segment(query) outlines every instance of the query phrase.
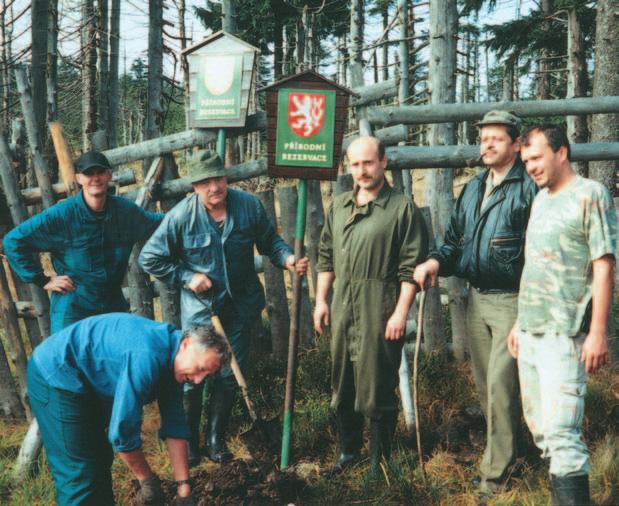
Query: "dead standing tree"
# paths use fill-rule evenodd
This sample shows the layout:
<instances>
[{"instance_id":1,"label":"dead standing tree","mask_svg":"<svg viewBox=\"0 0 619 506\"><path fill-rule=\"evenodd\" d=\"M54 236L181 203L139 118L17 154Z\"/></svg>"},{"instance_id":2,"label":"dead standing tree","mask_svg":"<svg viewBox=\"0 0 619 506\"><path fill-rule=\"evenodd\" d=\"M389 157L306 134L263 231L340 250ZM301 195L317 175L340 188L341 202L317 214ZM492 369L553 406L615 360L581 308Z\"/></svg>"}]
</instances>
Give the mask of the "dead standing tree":
<instances>
[{"instance_id":1,"label":"dead standing tree","mask_svg":"<svg viewBox=\"0 0 619 506\"><path fill-rule=\"evenodd\" d=\"M619 0L599 0L597 6L595 56L595 68L593 88L593 97L614 95L619 97L619 24L616 19L619 12ZM617 141L619 137L619 113L603 115L596 115L592 117L591 126L591 142ZM604 184L613 195L617 195L616 184L616 174L619 169L619 160L589 163L589 173L590 177Z\"/></svg>"},{"instance_id":2,"label":"dead standing tree","mask_svg":"<svg viewBox=\"0 0 619 506\"><path fill-rule=\"evenodd\" d=\"M455 0L430 0L430 42L429 83L432 104L449 103L455 102L456 66L457 9ZM441 246L445 226L451 212L453 197L453 171L446 169L429 170L425 177L425 186L426 204L430 209L436 246ZM439 290L431 290L426 301L427 313L425 333L427 349L431 350L443 348L445 344L444 327L441 320ZM455 144L455 129L452 123L433 124L430 129L430 145L435 146Z\"/></svg>"}]
</instances>

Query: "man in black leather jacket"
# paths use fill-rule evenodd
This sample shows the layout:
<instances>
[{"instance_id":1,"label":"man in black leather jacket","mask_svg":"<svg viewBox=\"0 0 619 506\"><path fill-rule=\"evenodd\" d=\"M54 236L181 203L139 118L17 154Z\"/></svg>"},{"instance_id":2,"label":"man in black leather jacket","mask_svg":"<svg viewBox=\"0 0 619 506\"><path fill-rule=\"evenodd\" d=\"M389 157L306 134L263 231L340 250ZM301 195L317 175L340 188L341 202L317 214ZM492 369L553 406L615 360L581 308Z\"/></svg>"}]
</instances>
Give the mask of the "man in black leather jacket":
<instances>
[{"instance_id":1,"label":"man in black leather jacket","mask_svg":"<svg viewBox=\"0 0 619 506\"><path fill-rule=\"evenodd\" d=\"M503 485L507 476L507 469L516 459L519 417L517 365L507 350L507 337L517 315L518 288L524 260L524 240L531 204L538 189L527 174L519 156L520 146L519 139L520 119L505 111L490 111L477 125L480 129L480 149L483 161L489 169L467 183L460 194L445 233L444 244L429 254L429 259L415 269L414 280L422 286L435 286L437 276L457 276L465 279L471 284L467 312L467 327L473 372L481 403L487 422L487 444L480 467L480 490L482 494L491 494Z\"/></svg>"}]
</instances>

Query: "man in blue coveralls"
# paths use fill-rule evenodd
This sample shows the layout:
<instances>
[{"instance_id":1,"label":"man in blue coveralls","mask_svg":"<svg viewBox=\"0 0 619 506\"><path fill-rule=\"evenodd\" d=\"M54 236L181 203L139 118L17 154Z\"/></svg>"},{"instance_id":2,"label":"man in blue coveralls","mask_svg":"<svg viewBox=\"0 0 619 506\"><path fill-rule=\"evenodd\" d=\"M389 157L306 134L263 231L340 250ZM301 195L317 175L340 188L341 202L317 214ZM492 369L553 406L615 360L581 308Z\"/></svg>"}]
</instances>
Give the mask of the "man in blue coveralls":
<instances>
[{"instance_id":1,"label":"man in blue coveralls","mask_svg":"<svg viewBox=\"0 0 619 506\"><path fill-rule=\"evenodd\" d=\"M229 349L224 339L209 327L195 327L182 332L167 324L124 313L113 313L84 319L52 335L36 348L28 364L27 379L29 400L38 424L55 484L58 505L114 505L110 468L115 451L140 481L140 498L143 504L163 504L164 500L160 482L149 466L141 449L142 443L140 436L143 406L157 399L161 416L160 436L166 442L177 486L176 504L192 505L187 456L187 440L190 434L183 408L182 383L200 384L207 376L214 374L229 361Z\"/></svg>"},{"instance_id":2,"label":"man in blue coveralls","mask_svg":"<svg viewBox=\"0 0 619 506\"><path fill-rule=\"evenodd\" d=\"M79 194L55 205L21 224L8 233L4 239L4 251L14 272L25 282L34 283L51 292L51 334L73 323L89 316L117 311L125 311L129 308L121 290L121 284L126 273L129 257L134 244L149 237L163 218L162 214L145 211L129 200L106 194L112 177L111 165L103 154L91 151L82 155L75 163L77 181L83 189ZM45 276L38 256L39 252L50 252L55 273L50 277Z\"/></svg>"},{"instance_id":3,"label":"man in blue coveralls","mask_svg":"<svg viewBox=\"0 0 619 506\"><path fill-rule=\"evenodd\" d=\"M242 371L247 365L251 331L265 304L264 292L254 268L254 246L275 265L304 275L308 265L307 257L296 262L292 250L276 232L261 203L254 195L227 187L226 172L219 156L211 150L201 150L194 154L188 164L189 179L195 192L176 205L168 214L142 250L139 261L144 270L165 282L182 286L181 299L181 316L183 328L209 324L213 313L218 314ZM225 444L225 432L237 389L230 368L223 370L209 384L210 397L208 411L206 445L208 458L221 464L231 458ZM185 391L185 404L192 435L189 446L189 458L192 465L199 461L199 428L202 409L202 386Z\"/></svg>"}]
</instances>

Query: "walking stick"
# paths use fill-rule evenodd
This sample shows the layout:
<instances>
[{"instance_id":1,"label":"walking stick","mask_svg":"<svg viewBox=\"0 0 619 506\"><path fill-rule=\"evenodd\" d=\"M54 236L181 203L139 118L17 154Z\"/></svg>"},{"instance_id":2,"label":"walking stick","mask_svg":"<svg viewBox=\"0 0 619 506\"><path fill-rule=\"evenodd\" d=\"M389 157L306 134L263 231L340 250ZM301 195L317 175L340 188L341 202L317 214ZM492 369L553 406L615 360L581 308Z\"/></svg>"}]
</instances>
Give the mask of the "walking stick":
<instances>
[{"instance_id":1,"label":"walking stick","mask_svg":"<svg viewBox=\"0 0 619 506\"><path fill-rule=\"evenodd\" d=\"M415 420L416 438L421 474L424 484L426 483L426 479L423 460L423 456L421 444L421 439L419 415L418 402L418 361L421 342L423 334L423 319L425 307L426 290L423 290L420 296L418 318L417 324L418 328L417 336L415 346L413 369L413 397Z\"/></svg>"},{"instance_id":2,"label":"walking stick","mask_svg":"<svg viewBox=\"0 0 619 506\"><path fill-rule=\"evenodd\" d=\"M300 329L301 297L301 285L302 279L296 271L293 275L293 310L290 325L288 359L282 441L282 449L280 467L282 469L286 468L289 462L290 448L294 410L294 397L297 366L297 353ZM295 262L302 258L303 253L306 218L307 184L305 180L299 180L298 189L298 195L295 230L295 241L294 246Z\"/></svg>"}]
</instances>

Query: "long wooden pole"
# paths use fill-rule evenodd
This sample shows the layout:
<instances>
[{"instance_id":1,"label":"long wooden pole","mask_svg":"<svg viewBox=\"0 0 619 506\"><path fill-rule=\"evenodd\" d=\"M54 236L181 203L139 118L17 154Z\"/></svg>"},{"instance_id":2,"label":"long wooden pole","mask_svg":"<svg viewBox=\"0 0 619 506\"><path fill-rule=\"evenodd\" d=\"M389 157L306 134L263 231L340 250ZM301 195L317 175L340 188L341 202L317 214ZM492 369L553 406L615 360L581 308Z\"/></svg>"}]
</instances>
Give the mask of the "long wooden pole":
<instances>
[{"instance_id":1,"label":"long wooden pole","mask_svg":"<svg viewBox=\"0 0 619 506\"><path fill-rule=\"evenodd\" d=\"M193 129L160 137L129 145L103 151L103 153L112 165L117 165L159 156L163 154L196 146L204 146L217 140L219 130L207 129ZM226 129L229 135L236 136L266 129L266 114L262 111L248 115L245 126L241 128L232 128Z\"/></svg>"},{"instance_id":2,"label":"long wooden pole","mask_svg":"<svg viewBox=\"0 0 619 506\"><path fill-rule=\"evenodd\" d=\"M63 124L59 122L50 122L49 127L58 162L61 178L65 186L67 195L71 196L76 195L79 191L79 187L75 175L75 168L73 162L71 150L64 135L63 128Z\"/></svg>"},{"instance_id":3,"label":"long wooden pole","mask_svg":"<svg viewBox=\"0 0 619 506\"><path fill-rule=\"evenodd\" d=\"M619 113L619 96L602 96L598 97L561 99L555 100L538 100L453 104L439 104L415 106L386 107L367 107L367 117L371 123L383 125L394 124L424 124L469 121L478 119L491 110L501 110L510 111L522 117L565 115L578 115L612 113Z\"/></svg>"}]
</instances>

